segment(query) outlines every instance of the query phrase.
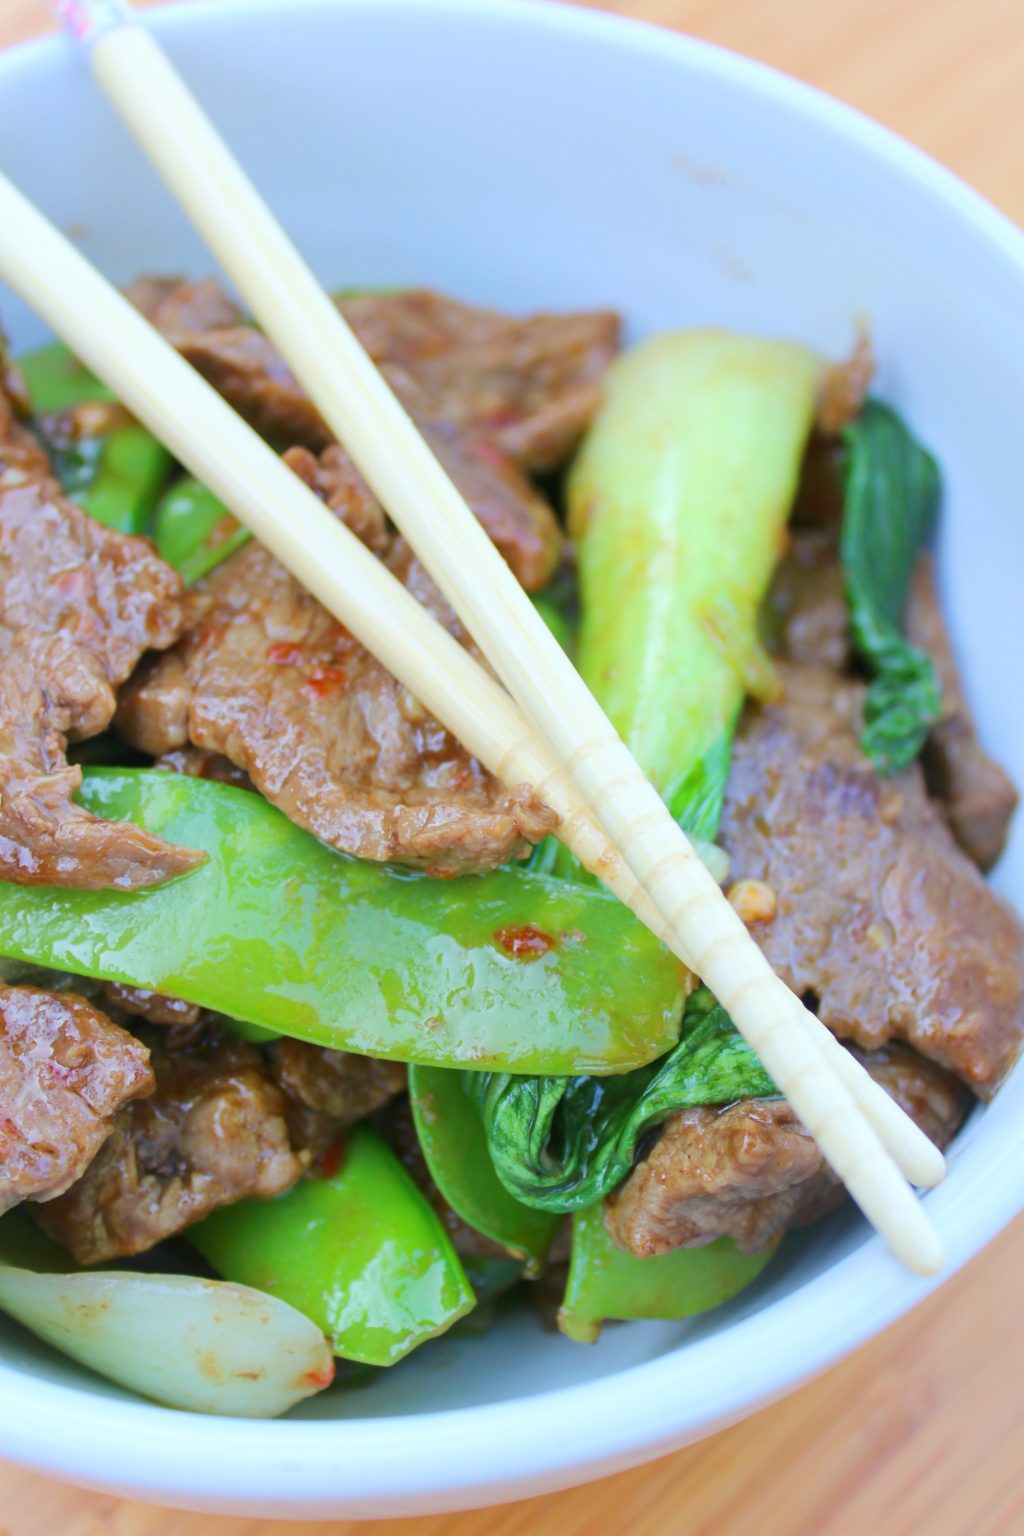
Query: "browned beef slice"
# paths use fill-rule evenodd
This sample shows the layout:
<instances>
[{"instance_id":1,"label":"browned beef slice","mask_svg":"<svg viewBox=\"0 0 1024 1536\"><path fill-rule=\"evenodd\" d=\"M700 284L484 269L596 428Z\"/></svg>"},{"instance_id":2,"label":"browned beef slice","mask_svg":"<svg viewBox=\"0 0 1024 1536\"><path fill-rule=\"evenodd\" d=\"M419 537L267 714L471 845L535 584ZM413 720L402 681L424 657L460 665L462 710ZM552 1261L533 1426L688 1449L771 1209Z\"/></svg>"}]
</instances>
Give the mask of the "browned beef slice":
<instances>
[{"instance_id":1,"label":"browned beef slice","mask_svg":"<svg viewBox=\"0 0 1024 1536\"><path fill-rule=\"evenodd\" d=\"M944 802L951 827L959 843L984 870L990 867L1002 852L1018 797L1014 786L1000 766L989 757L979 741L966 700L949 633L946 628L937 595L933 561L926 555L916 569L907 618L908 636L934 658L942 687L942 714L925 748L924 765L930 786Z\"/></svg>"},{"instance_id":2,"label":"browned beef slice","mask_svg":"<svg viewBox=\"0 0 1024 1536\"><path fill-rule=\"evenodd\" d=\"M7 398L0 397L0 877L24 884L52 883L89 888L148 886L193 868L203 855L166 844L132 826L91 817L71 801L82 771L66 764L66 743L95 735L107 727L114 713L116 691L146 649L169 646L181 625L180 580L153 552L148 542L109 531L64 497L34 439L16 422Z\"/></svg>"},{"instance_id":3,"label":"browned beef slice","mask_svg":"<svg viewBox=\"0 0 1024 1536\"><path fill-rule=\"evenodd\" d=\"M668 1120L652 1150L605 1204L605 1225L616 1243L641 1258L704 1245L721 1236L731 1236L744 1253L769 1249L783 1231L816 1219L842 1200L842 1191L815 1144L784 1100L751 1100L725 1107L702 1107L680 1111ZM940 1147L945 1147L963 1119L970 1097L956 1079L906 1046L893 1045L860 1057L871 1074Z\"/></svg>"},{"instance_id":4,"label":"browned beef slice","mask_svg":"<svg viewBox=\"0 0 1024 1536\"><path fill-rule=\"evenodd\" d=\"M147 319L171 339L239 325L242 319L241 312L216 279L208 278L194 282L180 277L141 276L125 290L126 296Z\"/></svg>"},{"instance_id":5,"label":"browned beef slice","mask_svg":"<svg viewBox=\"0 0 1024 1536\"><path fill-rule=\"evenodd\" d=\"M25 1199L50 1200L64 1192L78 1179L110 1134L114 1115L130 1100L148 1093L154 1084L146 1048L81 997L71 993L54 994L33 988L0 985L0 1213Z\"/></svg>"},{"instance_id":6,"label":"browned beef slice","mask_svg":"<svg viewBox=\"0 0 1024 1536\"><path fill-rule=\"evenodd\" d=\"M775 574L766 607L766 638L771 649L794 661L844 672L850 663L851 653L848 615L835 540L822 531L806 530L795 532Z\"/></svg>"},{"instance_id":7,"label":"browned beef slice","mask_svg":"<svg viewBox=\"0 0 1024 1536\"><path fill-rule=\"evenodd\" d=\"M153 766L157 769L228 784L234 787L252 789L252 784L247 775L223 755L190 746L185 746L162 755L155 760Z\"/></svg>"},{"instance_id":8,"label":"browned beef slice","mask_svg":"<svg viewBox=\"0 0 1024 1536\"><path fill-rule=\"evenodd\" d=\"M418 290L404 294L364 296L342 302L344 313L523 585L533 591L547 583L558 561L562 537L551 509L525 472L552 470L572 452L599 406L602 377L618 345L618 317L609 312L511 318ZM259 332L220 318L230 301L196 300L194 284L177 291L150 279L139 304L199 370L257 429L282 446L297 442L318 450L330 441L331 433L271 342ZM184 315L198 322L191 328L181 320Z\"/></svg>"},{"instance_id":9,"label":"browned beef slice","mask_svg":"<svg viewBox=\"0 0 1024 1536\"><path fill-rule=\"evenodd\" d=\"M431 415L424 400L415 416L420 430L521 583L530 591L545 586L557 564L561 548L561 534L551 508L516 461L481 431ZM242 328L190 338L180 346L183 353L257 429L278 443L296 442L340 454L321 418L270 342L258 332ZM352 466L350 472L366 496L370 494Z\"/></svg>"},{"instance_id":10,"label":"browned beef slice","mask_svg":"<svg viewBox=\"0 0 1024 1536\"><path fill-rule=\"evenodd\" d=\"M117 724L129 741L157 756L191 744L229 757L261 792L296 822L339 849L368 859L401 861L441 872L489 868L521 854L553 828L556 819L526 788L504 789L261 547L253 542L212 573L196 600L200 622L172 652L139 672L122 694ZM386 561L411 590L451 623L452 617L403 542L393 543Z\"/></svg>"},{"instance_id":11,"label":"browned beef slice","mask_svg":"<svg viewBox=\"0 0 1024 1536\"><path fill-rule=\"evenodd\" d=\"M899 1037L959 1075L977 1094L991 1094L1018 1052L1024 1020L1023 930L956 844L916 765L896 778L879 778L857 747L862 689L823 671L786 665L780 668L786 691L781 704L748 711L737 735L721 828L734 879L757 878L771 886L778 898L777 916L754 931L770 962L798 994L815 994L822 1019L834 1032L870 1050Z\"/></svg>"},{"instance_id":12,"label":"browned beef slice","mask_svg":"<svg viewBox=\"0 0 1024 1536\"><path fill-rule=\"evenodd\" d=\"M167 1051L159 1030L147 1034L157 1081L154 1097L123 1109L116 1119L113 1132L82 1178L64 1196L41 1209L36 1219L83 1264L97 1264L140 1253L198 1221L215 1208L246 1198L267 1198L283 1192L298 1179L309 1161L309 1153L295 1151L289 1139L286 1098L270 1077L257 1047L210 1032L185 1050Z\"/></svg>"},{"instance_id":13,"label":"browned beef slice","mask_svg":"<svg viewBox=\"0 0 1024 1536\"><path fill-rule=\"evenodd\" d=\"M288 1117L293 1143L309 1149L316 1157L328 1148L340 1132L384 1106L406 1087L406 1065L320 1047L284 1037L267 1048L272 1074L289 1101Z\"/></svg>"},{"instance_id":14,"label":"browned beef slice","mask_svg":"<svg viewBox=\"0 0 1024 1536\"><path fill-rule=\"evenodd\" d=\"M149 1023L175 1028L182 1027L190 1028L199 1022L203 1011L198 1005L139 987L108 982L102 985L102 995L105 1005L113 1012L123 1013L135 1018L140 1018Z\"/></svg>"},{"instance_id":15,"label":"browned beef slice","mask_svg":"<svg viewBox=\"0 0 1024 1536\"><path fill-rule=\"evenodd\" d=\"M541 473L558 466L576 447L600 403L603 377L618 347L620 319L613 311L600 311L511 317L489 308L474 307L423 289L396 294L359 296L342 301L341 309L367 350L411 410L423 406L425 415L485 432L508 455L528 469Z\"/></svg>"}]
</instances>

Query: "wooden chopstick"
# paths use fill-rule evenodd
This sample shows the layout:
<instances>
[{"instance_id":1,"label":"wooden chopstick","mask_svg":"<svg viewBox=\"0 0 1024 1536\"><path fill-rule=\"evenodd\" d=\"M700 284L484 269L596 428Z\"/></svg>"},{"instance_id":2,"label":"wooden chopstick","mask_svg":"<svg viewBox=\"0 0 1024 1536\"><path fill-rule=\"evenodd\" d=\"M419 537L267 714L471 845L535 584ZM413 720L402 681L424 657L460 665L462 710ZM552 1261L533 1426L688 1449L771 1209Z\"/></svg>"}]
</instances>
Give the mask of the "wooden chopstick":
<instances>
[{"instance_id":1,"label":"wooden chopstick","mask_svg":"<svg viewBox=\"0 0 1024 1536\"><path fill-rule=\"evenodd\" d=\"M941 1158L907 1131L908 1123L854 1062L808 1014L774 974L640 772L415 430L152 39L140 30L115 24L128 17L123 7L74 5L78 33L104 22L92 59L100 80L208 238L326 416L499 669L549 735L641 881L646 878L663 918L657 929L714 990L788 1096L857 1201L912 1267L931 1270L942 1261L937 1241L874 1135L861 1120L851 1090L882 1126L887 1140L932 1183L941 1170ZM513 753L498 761L477 746L464 724L455 733L508 783L524 775ZM524 677L516 645L531 659ZM470 571L469 592L460 574L460 561ZM282 558L299 574L293 551Z\"/></svg>"}]
</instances>

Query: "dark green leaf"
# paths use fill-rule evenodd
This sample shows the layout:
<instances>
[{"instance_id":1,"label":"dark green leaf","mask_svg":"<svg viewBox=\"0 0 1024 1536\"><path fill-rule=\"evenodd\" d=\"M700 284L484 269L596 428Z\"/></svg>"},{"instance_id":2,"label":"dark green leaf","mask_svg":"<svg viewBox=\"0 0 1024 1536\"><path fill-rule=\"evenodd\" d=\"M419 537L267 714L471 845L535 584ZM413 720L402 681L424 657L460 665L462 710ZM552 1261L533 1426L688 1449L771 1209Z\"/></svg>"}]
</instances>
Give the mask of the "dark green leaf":
<instances>
[{"instance_id":1,"label":"dark green leaf","mask_svg":"<svg viewBox=\"0 0 1024 1536\"><path fill-rule=\"evenodd\" d=\"M864 713L862 748L882 773L899 772L915 759L940 711L940 686L932 659L906 639L903 626L910 581L918 556L933 527L940 491L940 475L933 457L915 440L892 409L870 400L861 415L843 433L848 452L841 544L841 554L854 648L871 675Z\"/></svg>"},{"instance_id":2,"label":"dark green leaf","mask_svg":"<svg viewBox=\"0 0 1024 1536\"><path fill-rule=\"evenodd\" d=\"M526 1206L559 1213L578 1211L600 1200L629 1173L641 1138L676 1110L703 1104L724 1104L747 1098L777 1095L775 1085L722 1009L703 988L689 999L679 1043L660 1061L629 1073L610 1077L519 1077L504 1073L463 1073L463 1087L481 1113L494 1166L505 1188Z\"/></svg>"}]
</instances>

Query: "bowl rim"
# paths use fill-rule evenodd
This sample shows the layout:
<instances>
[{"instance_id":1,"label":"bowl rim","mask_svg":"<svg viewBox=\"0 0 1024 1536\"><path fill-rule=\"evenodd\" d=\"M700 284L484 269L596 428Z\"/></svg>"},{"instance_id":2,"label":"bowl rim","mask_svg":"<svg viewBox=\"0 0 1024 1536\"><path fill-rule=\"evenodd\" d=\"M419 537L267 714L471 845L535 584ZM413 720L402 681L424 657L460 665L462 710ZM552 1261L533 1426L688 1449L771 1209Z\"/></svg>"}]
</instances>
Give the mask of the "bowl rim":
<instances>
[{"instance_id":1,"label":"bowl rim","mask_svg":"<svg viewBox=\"0 0 1024 1536\"><path fill-rule=\"evenodd\" d=\"M489 1404L388 1417L318 1421L215 1419L50 1383L0 1361L0 1436L4 1456L81 1483L153 1496L154 1488L194 1501L243 1499L253 1507L285 1498L296 1511L332 1500L348 1503L389 1498L398 1513L418 1497L447 1508L443 1495L458 1489L461 1503L513 1496L516 1483L532 1492L623 1469L720 1428L810 1379L901 1316L975 1254L1024 1206L1024 1180L1010 1115L985 1126L984 1167L965 1169L927 1197L947 1244L948 1264L940 1279L924 1280L903 1273L874 1235L828 1270L723 1331L592 1381ZM1024 237L1010 219L923 150L819 89L716 45L646 23L546 0L289 0L292 13L416 11L595 39L613 51L678 59L679 65L738 86L841 138L927 194L1000 255L1024 297ZM147 23L168 41L213 19L279 13L283 0L196 0L147 11ZM8 49L0 61L0 90L5 79L71 45L49 37ZM955 1168L969 1158L971 1137L950 1159ZM792 1337L800 1338L799 1359L793 1360Z\"/></svg>"}]
</instances>

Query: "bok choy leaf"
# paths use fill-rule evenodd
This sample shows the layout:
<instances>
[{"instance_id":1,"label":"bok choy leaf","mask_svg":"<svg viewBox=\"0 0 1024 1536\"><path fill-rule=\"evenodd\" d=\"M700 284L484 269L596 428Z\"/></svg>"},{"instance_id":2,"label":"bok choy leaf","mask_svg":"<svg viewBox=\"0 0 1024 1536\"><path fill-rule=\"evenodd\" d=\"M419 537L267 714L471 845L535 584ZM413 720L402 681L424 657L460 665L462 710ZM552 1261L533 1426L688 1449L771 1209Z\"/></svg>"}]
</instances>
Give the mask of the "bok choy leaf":
<instances>
[{"instance_id":1,"label":"bok choy leaf","mask_svg":"<svg viewBox=\"0 0 1024 1536\"><path fill-rule=\"evenodd\" d=\"M598 1202L629 1174L641 1138L675 1111L695 1106L777 1095L778 1089L725 1013L704 988L689 998L679 1043L657 1063L623 1075L608 1077L517 1077L507 1073L462 1073L463 1090L479 1109L495 1171L507 1191L526 1207L557 1213L576 1212Z\"/></svg>"},{"instance_id":2,"label":"bok choy leaf","mask_svg":"<svg viewBox=\"0 0 1024 1536\"><path fill-rule=\"evenodd\" d=\"M889 407L870 400L859 417L846 428L847 466L841 540L841 556L854 648L872 676L865 704L861 747L882 774L891 774L906 768L916 757L940 712L940 687L933 659L906 639L903 622L914 564L933 526L940 493L940 476L936 463Z\"/></svg>"}]
</instances>

